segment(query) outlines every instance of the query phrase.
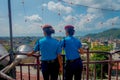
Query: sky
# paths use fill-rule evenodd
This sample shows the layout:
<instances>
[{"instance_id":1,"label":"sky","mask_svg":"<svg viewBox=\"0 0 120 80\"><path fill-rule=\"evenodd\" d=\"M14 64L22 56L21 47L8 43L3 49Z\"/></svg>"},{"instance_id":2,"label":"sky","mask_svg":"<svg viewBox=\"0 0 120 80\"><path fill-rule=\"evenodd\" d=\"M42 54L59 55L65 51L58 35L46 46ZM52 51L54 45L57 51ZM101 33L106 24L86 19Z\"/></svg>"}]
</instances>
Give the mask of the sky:
<instances>
[{"instance_id":1,"label":"sky","mask_svg":"<svg viewBox=\"0 0 120 80\"><path fill-rule=\"evenodd\" d=\"M97 33L113 28L120 28L120 0L11 0L12 20L12 26L13 36L43 36L43 34L41 26L45 25L43 24L48 24L52 25L55 30L55 32L54 36L65 36L64 26L67 25L73 25L75 28L75 35L78 36L83 36L92 33ZM0 36L9 36L9 27L8 4L8 0L0 0Z\"/></svg>"}]
</instances>

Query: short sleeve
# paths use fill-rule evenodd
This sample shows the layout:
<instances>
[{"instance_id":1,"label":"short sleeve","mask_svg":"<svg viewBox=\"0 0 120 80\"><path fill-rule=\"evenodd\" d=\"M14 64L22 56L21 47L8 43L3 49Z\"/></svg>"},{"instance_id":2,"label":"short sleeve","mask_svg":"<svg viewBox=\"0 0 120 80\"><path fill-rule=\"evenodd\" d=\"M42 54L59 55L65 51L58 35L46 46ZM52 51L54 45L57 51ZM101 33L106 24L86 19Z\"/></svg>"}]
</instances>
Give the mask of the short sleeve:
<instances>
[{"instance_id":1,"label":"short sleeve","mask_svg":"<svg viewBox=\"0 0 120 80\"><path fill-rule=\"evenodd\" d=\"M81 41L78 41L78 48L82 48L82 44Z\"/></svg>"},{"instance_id":2,"label":"short sleeve","mask_svg":"<svg viewBox=\"0 0 120 80\"><path fill-rule=\"evenodd\" d=\"M36 52L40 50L40 47L39 40L37 41L36 42L33 50Z\"/></svg>"}]
</instances>

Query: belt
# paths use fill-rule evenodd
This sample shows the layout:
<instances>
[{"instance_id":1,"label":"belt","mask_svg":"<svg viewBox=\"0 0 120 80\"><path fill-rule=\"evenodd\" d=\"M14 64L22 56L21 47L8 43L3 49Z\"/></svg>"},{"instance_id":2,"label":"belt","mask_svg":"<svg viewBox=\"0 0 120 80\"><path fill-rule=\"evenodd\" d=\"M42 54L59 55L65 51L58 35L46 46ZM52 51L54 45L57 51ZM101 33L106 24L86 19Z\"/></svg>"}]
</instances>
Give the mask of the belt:
<instances>
[{"instance_id":1,"label":"belt","mask_svg":"<svg viewBox=\"0 0 120 80\"><path fill-rule=\"evenodd\" d=\"M42 62L47 63L53 63L57 61L57 59L52 59L54 60L42 60Z\"/></svg>"},{"instance_id":2,"label":"belt","mask_svg":"<svg viewBox=\"0 0 120 80\"><path fill-rule=\"evenodd\" d=\"M80 60L80 58L78 58L71 60L67 60L67 62L74 62L78 60Z\"/></svg>"}]
</instances>

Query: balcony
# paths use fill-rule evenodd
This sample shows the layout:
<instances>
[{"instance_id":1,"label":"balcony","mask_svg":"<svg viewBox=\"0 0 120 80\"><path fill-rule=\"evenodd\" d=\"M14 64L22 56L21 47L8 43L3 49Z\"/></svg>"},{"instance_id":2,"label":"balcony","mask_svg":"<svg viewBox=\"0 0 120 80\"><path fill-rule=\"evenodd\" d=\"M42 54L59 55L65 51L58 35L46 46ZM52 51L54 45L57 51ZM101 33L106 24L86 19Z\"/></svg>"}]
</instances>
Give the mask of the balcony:
<instances>
[{"instance_id":1,"label":"balcony","mask_svg":"<svg viewBox=\"0 0 120 80\"><path fill-rule=\"evenodd\" d=\"M85 54L84 54L86 58L83 62L84 66L82 74L82 80L116 80L120 80L120 60L119 58L115 60L114 58L113 60L113 56L116 54L119 54L120 52L120 51L109 52L97 51L90 51L87 49L86 51L85 49ZM34 58L35 56L36 62L34 63L29 63L23 64L21 63L16 66L16 79L14 80L43 80L43 79L40 67L40 63L39 59L40 55L33 55ZM98 61L94 60L90 60L90 56L93 54L103 54L108 56L108 59L106 60ZM103 78L105 77L101 74L104 74L105 70L104 72L104 65L106 64L108 65L106 69L107 73L105 74L106 78ZM64 74L58 76L58 80L64 80ZM100 64L98 65L100 65L100 72L99 74L97 73L97 69L96 65ZM0 61L4 59L8 56L10 55L6 55L2 57L1 56ZM61 55L63 56L63 64L65 64L65 55ZM7 76L3 76L5 77L4 78L6 77L6 79L10 79L12 80L12 78ZM92 70L91 67L90 69L91 65L95 67ZM98 78L100 79L97 78L97 75L99 75L102 76ZM24 55L26 54L21 54ZM19 53L18 55L20 55Z\"/></svg>"}]
</instances>

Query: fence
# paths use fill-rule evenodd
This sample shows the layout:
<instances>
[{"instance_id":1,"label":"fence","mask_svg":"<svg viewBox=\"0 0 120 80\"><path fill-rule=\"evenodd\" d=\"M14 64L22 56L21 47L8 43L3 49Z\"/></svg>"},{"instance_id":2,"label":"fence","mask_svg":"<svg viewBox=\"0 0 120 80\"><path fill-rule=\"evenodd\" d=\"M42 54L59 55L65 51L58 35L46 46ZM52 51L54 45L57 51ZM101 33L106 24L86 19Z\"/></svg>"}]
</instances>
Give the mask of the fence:
<instances>
[{"instance_id":1,"label":"fence","mask_svg":"<svg viewBox=\"0 0 120 80\"><path fill-rule=\"evenodd\" d=\"M84 67L83 70L82 76L82 80L120 80L119 76L120 72L119 74L120 70L120 60L119 58L115 60L114 58L113 60L113 56L120 53L120 51L109 52L99 51L89 51L89 50L88 48L85 52L85 54L84 54L86 58L83 62ZM43 80L39 77L41 76L40 71L40 62L39 57L41 56L37 55L34 55L32 56L36 58L36 63L21 64L21 63L16 67L19 67L19 71L20 71L18 76L19 76L20 79L18 80L23 80L23 74L24 70L23 72L24 69L21 67L26 66L27 68L27 72L28 70L27 74L28 80L34 80L32 79L31 78L32 74L31 76L32 71L30 67L32 66L36 68L36 73L35 71L36 75L35 74L36 78L35 80ZM109 58L105 60L91 60L91 56L94 54L103 54L107 56ZM65 64L65 55L61 55L63 56L63 64ZM98 67L96 66L98 65L100 66L99 70L99 74L97 71ZM59 79L64 80L64 73L62 77L62 78ZM5 58L6 56L4 58L2 57L0 61ZM101 76L98 79L97 75ZM103 67L106 65L107 65L107 68ZM104 75L105 71L107 71L106 74L105 73ZM21 54L24 55L26 54ZM117 57L119 57L118 55ZM92 69L91 67L92 65ZM105 74L105 78L104 76Z\"/></svg>"}]
</instances>

